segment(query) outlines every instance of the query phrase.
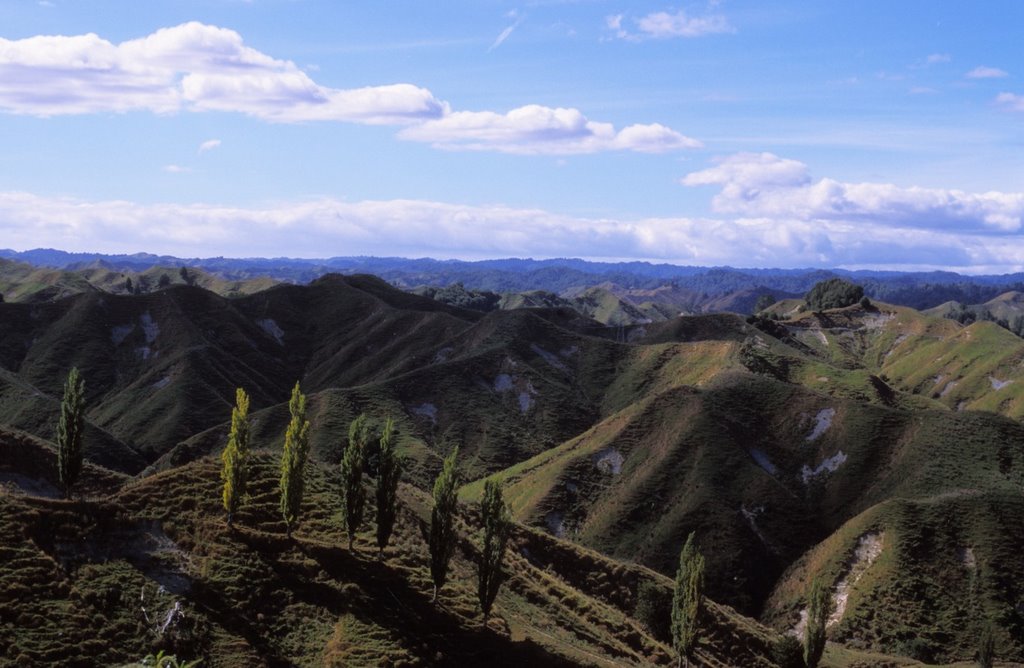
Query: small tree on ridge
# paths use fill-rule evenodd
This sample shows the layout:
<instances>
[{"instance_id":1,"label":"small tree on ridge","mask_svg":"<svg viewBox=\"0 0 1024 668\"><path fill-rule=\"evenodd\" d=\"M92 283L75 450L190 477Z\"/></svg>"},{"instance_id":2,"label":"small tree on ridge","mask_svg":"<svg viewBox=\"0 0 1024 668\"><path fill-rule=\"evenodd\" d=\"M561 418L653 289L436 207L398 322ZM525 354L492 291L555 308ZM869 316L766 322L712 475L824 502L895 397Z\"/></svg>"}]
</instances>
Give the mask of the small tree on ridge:
<instances>
[{"instance_id":1,"label":"small tree on ridge","mask_svg":"<svg viewBox=\"0 0 1024 668\"><path fill-rule=\"evenodd\" d=\"M695 534L691 531L681 552L679 566L676 576L674 594L672 603L671 630L673 645L677 655L677 665L688 665L696 647L703 609L703 596L705 560L695 546Z\"/></svg>"},{"instance_id":2,"label":"small tree on ridge","mask_svg":"<svg viewBox=\"0 0 1024 668\"><path fill-rule=\"evenodd\" d=\"M478 596L485 623L504 578L502 564L506 547L511 531L511 520L509 510L503 499L500 484L492 480L486 480L483 498L481 502L481 519L484 531L483 542L478 567Z\"/></svg>"},{"instance_id":3,"label":"small tree on ridge","mask_svg":"<svg viewBox=\"0 0 1024 668\"><path fill-rule=\"evenodd\" d=\"M458 447L456 447L444 461L443 468L435 482L433 489L434 507L432 511L429 538L430 567L433 584L433 594L432 601L436 601L438 592L447 580L449 564L456 545L455 516L457 505L457 490L460 480L457 464Z\"/></svg>"},{"instance_id":4,"label":"small tree on ridge","mask_svg":"<svg viewBox=\"0 0 1024 668\"><path fill-rule=\"evenodd\" d=\"M233 517L245 495L248 477L249 435L250 430L248 416L250 400L243 388L236 388L236 404L232 411L230 432L227 444L221 456L222 466L221 479L224 483L222 498L224 507L227 513L227 526L233 526Z\"/></svg>"},{"instance_id":5,"label":"small tree on ridge","mask_svg":"<svg viewBox=\"0 0 1024 668\"><path fill-rule=\"evenodd\" d=\"M394 438L394 421L387 417L380 438L378 464L376 483L376 536L379 556L383 554L384 548L388 545L393 529L397 513L397 488L403 468L402 462L395 451Z\"/></svg>"},{"instance_id":6,"label":"small tree on ridge","mask_svg":"<svg viewBox=\"0 0 1024 668\"><path fill-rule=\"evenodd\" d=\"M289 409L291 417L286 433L280 468L281 472L279 487L281 493L280 507L286 526L287 536L291 538L292 531L298 520L304 489L304 469L308 457L310 424L306 417L306 397L300 392L300 385L296 381L289 403Z\"/></svg>"},{"instance_id":7,"label":"small tree on ridge","mask_svg":"<svg viewBox=\"0 0 1024 668\"><path fill-rule=\"evenodd\" d=\"M341 465L343 518L348 537L348 549L352 550L356 533L362 523L366 497L365 489L362 480L365 463L366 444L369 439L369 428L365 414L361 414L352 421L349 428L348 443L344 451Z\"/></svg>"},{"instance_id":8,"label":"small tree on ridge","mask_svg":"<svg viewBox=\"0 0 1024 668\"><path fill-rule=\"evenodd\" d=\"M808 610L804 641L804 660L807 668L817 668L825 649L827 624L831 611L831 595L820 576L813 579L810 588L808 598Z\"/></svg>"},{"instance_id":9,"label":"small tree on ridge","mask_svg":"<svg viewBox=\"0 0 1024 668\"><path fill-rule=\"evenodd\" d=\"M58 478L65 499L71 498L71 489L77 480L82 468L83 456L82 445L84 426L84 399L85 383L77 367L73 367L66 378L61 406L61 411L57 429L58 463Z\"/></svg>"}]
</instances>

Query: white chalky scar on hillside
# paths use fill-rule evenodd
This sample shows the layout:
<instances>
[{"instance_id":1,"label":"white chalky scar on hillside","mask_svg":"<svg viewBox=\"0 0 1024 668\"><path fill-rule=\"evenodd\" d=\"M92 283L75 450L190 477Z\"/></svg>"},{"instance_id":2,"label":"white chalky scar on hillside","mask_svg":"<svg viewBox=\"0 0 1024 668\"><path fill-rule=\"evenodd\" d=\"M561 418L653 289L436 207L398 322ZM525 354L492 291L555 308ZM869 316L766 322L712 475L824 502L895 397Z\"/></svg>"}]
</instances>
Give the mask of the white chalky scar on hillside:
<instances>
[{"instance_id":1,"label":"white chalky scar on hillside","mask_svg":"<svg viewBox=\"0 0 1024 668\"><path fill-rule=\"evenodd\" d=\"M827 408L820 411L815 418L815 424L812 431L806 438L806 442L811 442L817 439L825 433L830 427L836 412L834 408Z\"/></svg>"},{"instance_id":2,"label":"white chalky scar on hillside","mask_svg":"<svg viewBox=\"0 0 1024 668\"><path fill-rule=\"evenodd\" d=\"M621 473L622 465L624 461L623 455L616 448L610 447L596 453L593 457L594 465L600 471L605 474L618 475Z\"/></svg>"},{"instance_id":3,"label":"white chalky scar on hillside","mask_svg":"<svg viewBox=\"0 0 1024 668\"><path fill-rule=\"evenodd\" d=\"M988 378L990 382L993 389L998 391L1002 389L1013 382L1012 380L1001 381L997 379L993 376L989 376Z\"/></svg>"},{"instance_id":4,"label":"white chalky scar on hillside","mask_svg":"<svg viewBox=\"0 0 1024 668\"><path fill-rule=\"evenodd\" d=\"M545 517L545 523L550 533L562 539L565 535L564 518L563 512L551 511Z\"/></svg>"},{"instance_id":5,"label":"white chalky scar on hillside","mask_svg":"<svg viewBox=\"0 0 1024 668\"><path fill-rule=\"evenodd\" d=\"M813 478L827 472L830 473L835 472L847 459L847 455L841 451L823 461L820 465L812 470L808 465L804 465L801 470L801 479L805 485Z\"/></svg>"},{"instance_id":6,"label":"white chalky scar on hillside","mask_svg":"<svg viewBox=\"0 0 1024 668\"><path fill-rule=\"evenodd\" d=\"M542 348L536 344L531 344L530 349L536 354L542 358L546 362L553 367L561 371L568 371L568 369L558 356Z\"/></svg>"},{"instance_id":7,"label":"white chalky scar on hillside","mask_svg":"<svg viewBox=\"0 0 1024 668\"><path fill-rule=\"evenodd\" d=\"M860 537L847 573L836 585L833 595L833 611L828 620L827 627L839 623L844 615L850 591L853 587L876 560L882 552L884 533L872 532Z\"/></svg>"},{"instance_id":8,"label":"white chalky scar on hillside","mask_svg":"<svg viewBox=\"0 0 1024 668\"><path fill-rule=\"evenodd\" d=\"M431 403L424 403L420 405L410 407L410 411L415 415L427 418L431 420L431 422L436 423L437 419L437 407Z\"/></svg>"},{"instance_id":9,"label":"white chalky scar on hillside","mask_svg":"<svg viewBox=\"0 0 1024 668\"><path fill-rule=\"evenodd\" d=\"M111 341L116 346L120 345L135 329L135 325L133 324L113 327L111 331Z\"/></svg>"},{"instance_id":10,"label":"white chalky scar on hillside","mask_svg":"<svg viewBox=\"0 0 1024 668\"><path fill-rule=\"evenodd\" d=\"M764 470L771 475L775 476L777 472L777 468L771 461L768 456L764 451L757 448L751 448L750 453L755 462Z\"/></svg>"},{"instance_id":11,"label":"white chalky scar on hillside","mask_svg":"<svg viewBox=\"0 0 1024 668\"><path fill-rule=\"evenodd\" d=\"M504 392L513 389L514 385L513 379L511 375L502 373L497 376L496 377L493 384L494 391L499 392Z\"/></svg>"},{"instance_id":12,"label":"white chalky scar on hillside","mask_svg":"<svg viewBox=\"0 0 1024 668\"><path fill-rule=\"evenodd\" d=\"M283 340L284 332L274 320L268 318L259 320L257 322L261 329L276 340L279 345L283 345Z\"/></svg>"},{"instance_id":13,"label":"white chalky scar on hillside","mask_svg":"<svg viewBox=\"0 0 1024 668\"><path fill-rule=\"evenodd\" d=\"M527 381L527 386L525 390L520 392L518 396L518 400L520 411L525 414L527 412L532 408L534 402L533 397L537 392L530 381Z\"/></svg>"},{"instance_id":14,"label":"white chalky scar on hillside","mask_svg":"<svg viewBox=\"0 0 1024 668\"><path fill-rule=\"evenodd\" d=\"M749 509L743 504L740 509L741 513L748 523L752 530L762 543L771 550L774 551L766 537L756 523L756 517L765 511L764 506L759 506L755 508Z\"/></svg>"},{"instance_id":15,"label":"white chalky scar on hillside","mask_svg":"<svg viewBox=\"0 0 1024 668\"><path fill-rule=\"evenodd\" d=\"M160 333L160 329L158 325L152 317L149 312L145 312L140 317L140 323L143 329L145 336L146 344L152 344Z\"/></svg>"}]
</instances>

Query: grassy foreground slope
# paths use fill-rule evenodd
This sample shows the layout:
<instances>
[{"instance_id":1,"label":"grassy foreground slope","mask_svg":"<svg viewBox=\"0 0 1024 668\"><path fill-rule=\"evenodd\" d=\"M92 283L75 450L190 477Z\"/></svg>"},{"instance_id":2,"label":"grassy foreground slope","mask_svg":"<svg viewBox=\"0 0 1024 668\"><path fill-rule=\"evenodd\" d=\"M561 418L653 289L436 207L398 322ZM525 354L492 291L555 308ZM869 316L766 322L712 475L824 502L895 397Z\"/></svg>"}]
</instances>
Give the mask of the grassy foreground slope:
<instances>
[{"instance_id":1,"label":"grassy foreground slope","mask_svg":"<svg viewBox=\"0 0 1024 668\"><path fill-rule=\"evenodd\" d=\"M311 463L302 524L288 541L277 508L276 460L261 455L255 461L250 500L238 515L236 530L227 529L219 505L218 462L206 459L125 484L123 478L91 472L84 500L60 501L25 493L22 485L0 494L0 603L0 665L116 665L140 658L158 647L217 666L307 666L546 665L585 666L672 665L670 649L634 618L637 585L646 579L667 595L669 580L641 567L623 564L523 527L517 529L509 549L508 575L491 620L484 626L476 606L474 568L476 518L471 509L463 509L453 574L435 606L430 601L430 580L423 534L430 501L417 488L403 486L397 536L379 559L370 526L360 535L352 552L343 547L335 474ZM713 602L709 608L708 633L697 654L705 666L768 666L770 631ZM0 435L0 470L20 471L26 479L46 446L28 437Z\"/></svg>"}]
</instances>

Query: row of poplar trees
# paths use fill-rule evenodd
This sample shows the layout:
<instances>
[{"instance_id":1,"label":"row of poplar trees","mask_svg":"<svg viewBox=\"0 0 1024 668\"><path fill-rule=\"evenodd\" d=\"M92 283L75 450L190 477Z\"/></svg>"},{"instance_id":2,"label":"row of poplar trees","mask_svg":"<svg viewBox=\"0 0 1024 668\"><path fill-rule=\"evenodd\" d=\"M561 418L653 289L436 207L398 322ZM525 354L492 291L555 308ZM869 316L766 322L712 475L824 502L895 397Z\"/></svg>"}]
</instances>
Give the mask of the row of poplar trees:
<instances>
[{"instance_id":1,"label":"row of poplar trees","mask_svg":"<svg viewBox=\"0 0 1024 668\"><path fill-rule=\"evenodd\" d=\"M680 664L689 665L697 644L702 622L705 560L697 548L691 532L682 550L673 593L670 625L673 646ZM457 490L461 483L456 446L446 459L433 487L433 505L428 541L434 601L447 579L458 537L456 528ZM498 483L487 480L480 509L484 535L478 560L478 597L485 620L489 614L503 579L502 565L512 523ZM280 467L280 508L289 539L298 521L304 489L304 472L309 452L310 423L306 418L306 399L296 382L289 403L290 419L286 432ZM71 490L82 469L82 438L84 426L84 380L77 368L72 368L66 379L57 430L58 478L65 498L70 498ZM366 491L363 481L371 432L366 415L360 415L351 422L341 464L343 521L350 551L364 518ZM233 526L234 516L246 494L250 450L249 395L239 387L231 417L230 435L222 456L223 505L227 513L227 526ZM380 434L375 488L376 500L376 539L379 556L390 541L397 515L397 488L404 466L395 449L395 423L388 417ZM780 643L775 656L780 665L800 665L816 668L822 657L830 608L830 592L821 580L815 577L808 596L808 615L802 650Z\"/></svg>"},{"instance_id":2,"label":"row of poplar trees","mask_svg":"<svg viewBox=\"0 0 1024 668\"><path fill-rule=\"evenodd\" d=\"M433 506L428 541L434 601L447 580L458 537L456 526L457 491L462 479L457 465L458 447L445 460L433 488ZM310 423L306 418L306 399L296 382L289 402L290 420L286 431L280 466L280 508L289 539L298 522L304 489L304 473L310 446ZM478 564L478 597L485 620L489 614L503 579L502 564L512 525L509 511L503 500L500 485L487 480L481 507L483 537ZM366 415L360 415L351 422L341 461L341 499L343 527L347 534L349 550L353 548L356 534L363 523L367 494L363 479L366 472L368 446L374 438ZM222 453L223 506L227 513L228 527L233 526L234 516L245 496L250 452L249 397L240 387L236 392L236 404L232 411L231 428L227 444ZM376 540L379 556L389 543L397 516L397 487L403 471L403 463L395 448L395 427L392 419L387 418L380 434L375 484L376 508Z\"/></svg>"}]
</instances>

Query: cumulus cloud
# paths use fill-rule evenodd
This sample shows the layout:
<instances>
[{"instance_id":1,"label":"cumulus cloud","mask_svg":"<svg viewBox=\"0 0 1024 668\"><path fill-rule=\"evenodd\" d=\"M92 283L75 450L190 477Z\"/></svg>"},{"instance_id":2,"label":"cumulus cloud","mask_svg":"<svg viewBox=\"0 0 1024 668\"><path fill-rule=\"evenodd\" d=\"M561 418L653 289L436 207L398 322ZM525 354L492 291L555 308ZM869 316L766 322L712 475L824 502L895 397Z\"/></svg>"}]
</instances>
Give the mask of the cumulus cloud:
<instances>
[{"instance_id":1,"label":"cumulus cloud","mask_svg":"<svg viewBox=\"0 0 1024 668\"><path fill-rule=\"evenodd\" d=\"M812 266L939 267L1011 272L1024 268L1024 239L1019 235L993 235L891 225L886 221L811 220L790 216L745 216L733 218L647 218L628 220L568 216L537 209L521 209L504 206L473 206L417 200L347 202L324 199L243 208L201 204L148 204L43 197L26 193L0 192L0 233L6 245L20 250L48 245L74 251L133 252L141 250L185 256L281 256L318 257L362 254L477 258L518 256L653 260L702 265L807 267ZM800 183L803 178L789 167L764 176L752 171L741 177L754 186L775 187L780 183Z\"/></svg>"},{"instance_id":2,"label":"cumulus cloud","mask_svg":"<svg viewBox=\"0 0 1024 668\"><path fill-rule=\"evenodd\" d=\"M165 172L174 174L183 173L190 171L188 168L174 164L169 164L162 167Z\"/></svg>"},{"instance_id":3,"label":"cumulus cloud","mask_svg":"<svg viewBox=\"0 0 1024 668\"><path fill-rule=\"evenodd\" d=\"M407 82L342 90L320 85L291 61L277 59L245 45L239 32L192 22L159 30L145 37L114 44L94 34L71 36L39 36L18 40L0 39L0 112L46 116L144 110L159 114L218 111L240 113L271 122L335 121L406 126L410 130L400 134L405 139L430 142L449 149L490 150L525 153L584 153L602 150L666 151L695 146L699 143L661 125L634 125L617 132L608 124L589 121L577 110L528 105L504 114L490 111L452 111L449 104L436 98L429 90ZM494 46L506 39L517 23L500 35Z\"/></svg>"},{"instance_id":4,"label":"cumulus cloud","mask_svg":"<svg viewBox=\"0 0 1024 668\"><path fill-rule=\"evenodd\" d=\"M723 14L711 14L703 16L692 16L681 10L675 13L663 12L656 12L632 19L635 30L629 30L623 26L624 15L620 14L605 17L606 27L613 31L618 38L634 41L651 39L693 38L711 34L732 33L736 31Z\"/></svg>"},{"instance_id":5,"label":"cumulus cloud","mask_svg":"<svg viewBox=\"0 0 1024 668\"><path fill-rule=\"evenodd\" d=\"M436 147L451 150L491 150L519 154L580 154L611 150L625 150L652 153L700 147L702 143L659 124L632 125L617 131L612 124L591 121L577 109L527 105L502 114L491 112L454 112L440 118L404 128L399 134L400 138L431 143Z\"/></svg>"},{"instance_id":6,"label":"cumulus cloud","mask_svg":"<svg viewBox=\"0 0 1024 668\"><path fill-rule=\"evenodd\" d=\"M996 103L1005 108L1012 111L1024 112L1024 95L1019 95L1007 92L1002 92L996 98Z\"/></svg>"},{"instance_id":7,"label":"cumulus cloud","mask_svg":"<svg viewBox=\"0 0 1024 668\"><path fill-rule=\"evenodd\" d=\"M219 147L222 143L220 139L211 139L205 141L201 143L198 149L198 153L203 153L214 149Z\"/></svg>"},{"instance_id":8,"label":"cumulus cloud","mask_svg":"<svg viewBox=\"0 0 1024 668\"><path fill-rule=\"evenodd\" d=\"M1008 72L998 68L983 66L978 66L971 70L965 74L965 78L977 79L1004 78L1008 76Z\"/></svg>"},{"instance_id":9,"label":"cumulus cloud","mask_svg":"<svg viewBox=\"0 0 1024 668\"><path fill-rule=\"evenodd\" d=\"M883 183L846 183L826 178L814 181L803 163L766 153L756 154L742 153L720 159L716 166L687 175L681 182L687 186L716 185L722 188L713 200L713 207L717 212L748 216L809 221L839 221L847 223L867 223L925 230L946 230L951 232L998 236L1018 235L1024 225L1024 193L986 192L982 193L914 187L905 188Z\"/></svg>"},{"instance_id":10,"label":"cumulus cloud","mask_svg":"<svg viewBox=\"0 0 1024 668\"><path fill-rule=\"evenodd\" d=\"M144 110L160 113L211 110L240 112L270 121L291 122L311 120L332 120L368 123L402 123L442 115L446 107L428 91L408 83L348 90L319 86L292 62L276 59L245 45L238 32L195 22L159 30L142 38L114 44L94 34L71 36L39 36L18 40L0 39L0 108L9 112L42 116Z\"/></svg>"}]
</instances>

